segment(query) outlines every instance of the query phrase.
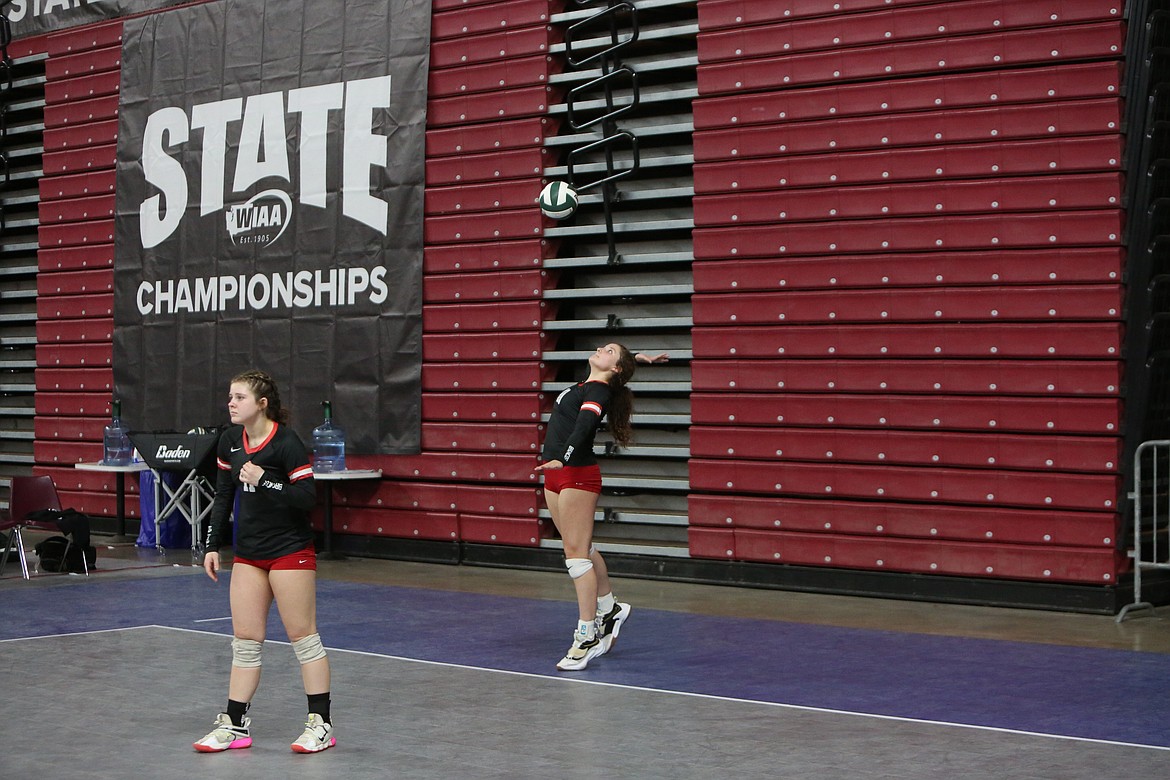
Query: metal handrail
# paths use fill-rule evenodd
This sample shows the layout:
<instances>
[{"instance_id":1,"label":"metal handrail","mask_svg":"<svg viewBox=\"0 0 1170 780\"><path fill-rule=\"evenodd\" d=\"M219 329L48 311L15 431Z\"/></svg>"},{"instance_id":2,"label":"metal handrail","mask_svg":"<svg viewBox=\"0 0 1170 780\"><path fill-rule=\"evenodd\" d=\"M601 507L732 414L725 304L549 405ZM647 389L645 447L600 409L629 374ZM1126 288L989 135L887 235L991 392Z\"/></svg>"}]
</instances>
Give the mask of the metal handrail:
<instances>
[{"instance_id":1,"label":"metal handrail","mask_svg":"<svg viewBox=\"0 0 1170 780\"><path fill-rule=\"evenodd\" d=\"M637 73L628 67L623 66L575 87L570 90L566 97L566 105L567 117L571 127L577 131L586 129L600 122L615 121L621 116L634 110L640 103L640 96ZM576 117L576 98L599 87L603 87L606 100L606 112L598 116L580 123ZM612 81L622 76L629 76L630 98L629 102L619 106L614 106Z\"/></svg>"},{"instance_id":2,"label":"metal handrail","mask_svg":"<svg viewBox=\"0 0 1170 780\"><path fill-rule=\"evenodd\" d=\"M619 131L602 139L573 150L568 154L568 178L571 184L579 193L597 186L611 183L634 174L640 167L637 136L627 131ZM575 160L596 149L604 149L606 153L606 177L584 184L577 184ZM628 168L614 169L612 152L614 144L623 139L629 142L631 154L631 163Z\"/></svg>"},{"instance_id":3,"label":"metal handrail","mask_svg":"<svg viewBox=\"0 0 1170 780\"><path fill-rule=\"evenodd\" d=\"M595 61L612 60L620 50L636 42L639 36L639 26L637 22L637 9L631 2L617 2L591 16L572 25L566 31L565 44L566 58L569 65L578 68ZM608 47L579 60L574 59L572 46L581 32L603 18L609 22L611 43ZM629 38L619 38L617 23L617 12L623 10L628 11L630 15Z\"/></svg>"},{"instance_id":4,"label":"metal handrail","mask_svg":"<svg viewBox=\"0 0 1170 780\"><path fill-rule=\"evenodd\" d=\"M618 265L621 261L621 254L617 251L613 215L613 207L618 198L615 182L634 173L639 167L637 137L629 131L617 131L616 118L632 111L639 103L637 72L618 63L617 56L621 50L637 41L639 34L636 6L623 0L609 0L608 7L567 28L565 42L566 58L570 66L577 67L596 61L600 64L601 76L569 91L566 107L571 126L577 131L600 122L603 138L570 152L568 176L570 186L580 190L600 186L608 254L607 264ZM598 20L608 22L611 45L579 61L573 55L573 41L587 28L595 27ZM593 149L604 149L605 175L585 185L579 185L574 179L573 161ZM578 126L574 117L574 99L579 95L599 86L603 89L606 110L597 118ZM629 140L633 159L630 167L619 171L614 168L613 142L618 139ZM631 89L631 102L620 107L615 106L613 81L621 74L629 75ZM622 38L617 23L618 11L626 11L629 15L628 37ZM586 4L590 0L578 0L578 4Z\"/></svg>"}]
</instances>

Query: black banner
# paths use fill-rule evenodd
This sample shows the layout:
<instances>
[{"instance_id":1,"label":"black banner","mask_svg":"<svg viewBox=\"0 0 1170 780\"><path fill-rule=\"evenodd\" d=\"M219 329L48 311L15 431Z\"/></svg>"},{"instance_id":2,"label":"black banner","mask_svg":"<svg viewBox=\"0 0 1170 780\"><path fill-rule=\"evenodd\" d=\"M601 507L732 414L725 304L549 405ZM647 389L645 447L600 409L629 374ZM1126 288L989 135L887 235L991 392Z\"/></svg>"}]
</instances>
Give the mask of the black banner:
<instances>
[{"instance_id":1,"label":"black banner","mask_svg":"<svg viewBox=\"0 0 1170 780\"><path fill-rule=\"evenodd\" d=\"M3 11L10 24L14 39L146 12L187 2L192 0L10 0Z\"/></svg>"},{"instance_id":2,"label":"black banner","mask_svg":"<svg viewBox=\"0 0 1170 780\"><path fill-rule=\"evenodd\" d=\"M181 429L224 422L228 380L238 372L255 366L273 374L302 437L320 420L320 400L332 400L335 419L347 430L351 453L417 453L420 441L422 229L426 92L430 12L428 0L347 0L343 3L302 0L221 0L132 19L124 24L116 193L114 378L124 417L134 429Z\"/></svg>"}]
</instances>

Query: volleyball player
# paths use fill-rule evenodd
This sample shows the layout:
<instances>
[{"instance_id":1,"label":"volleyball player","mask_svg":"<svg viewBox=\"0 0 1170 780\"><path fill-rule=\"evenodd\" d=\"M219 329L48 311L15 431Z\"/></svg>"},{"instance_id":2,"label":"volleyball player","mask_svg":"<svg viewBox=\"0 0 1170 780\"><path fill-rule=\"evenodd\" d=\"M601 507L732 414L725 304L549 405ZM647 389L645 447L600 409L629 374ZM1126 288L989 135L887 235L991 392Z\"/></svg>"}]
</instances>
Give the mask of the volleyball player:
<instances>
[{"instance_id":1,"label":"volleyball player","mask_svg":"<svg viewBox=\"0 0 1170 780\"><path fill-rule=\"evenodd\" d=\"M250 370L231 379L228 409L233 426L222 433L218 446L216 490L206 540L203 567L210 578L217 582L221 563L219 548L231 542L230 515L238 489L240 495L230 593L233 630L232 661L226 710L217 716L213 730L192 746L202 753L251 747L250 718L245 716L260 682L262 649L269 610L274 599L300 667L309 710L303 733L291 744L292 751L306 753L320 752L336 744L330 713L330 665L316 627L316 557L309 514L316 497L310 459L302 442L287 425L288 412L282 408L277 387L268 374Z\"/></svg>"},{"instance_id":2,"label":"volleyball player","mask_svg":"<svg viewBox=\"0 0 1170 780\"><path fill-rule=\"evenodd\" d=\"M630 605L615 600L604 560L592 545L594 515L602 485L600 470L593 449L595 435L602 417L607 417L609 429L618 445L630 442L633 398L627 384L633 375L638 361L650 363L667 361L666 353L652 357L634 354L617 342L600 346L589 358L589 377L561 392L554 404L542 453L542 463L534 469L544 475L546 504L562 539L568 572L575 588L580 615L570 648L556 666L562 671L585 669L590 660L610 650L631 610Z\"/></svg>"}]
</instances>

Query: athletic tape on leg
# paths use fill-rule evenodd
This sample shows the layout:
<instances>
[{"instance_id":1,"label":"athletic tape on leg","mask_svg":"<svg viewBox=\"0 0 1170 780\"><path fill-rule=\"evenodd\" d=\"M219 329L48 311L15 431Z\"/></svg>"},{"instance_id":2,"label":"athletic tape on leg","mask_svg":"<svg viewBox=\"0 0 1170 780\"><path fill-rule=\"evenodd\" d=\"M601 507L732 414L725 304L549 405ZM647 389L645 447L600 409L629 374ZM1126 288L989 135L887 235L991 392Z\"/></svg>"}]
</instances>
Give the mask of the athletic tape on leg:
<instances>
[{"instance_id":1,"label":"athletic tape on leg","mask_svg":"<svg viewBox=\"0 0 1170 780\"><path fill-rule=\"evenodd\" d=\"M233 666L244 668L257 668L261 666L262 642L247 639L235 638L232 640Z\"/></svg>"},{"instance_id":2,"label":"athletic tape on leg","mask_svg":"<svg viewBox=\"0 0 1170 780\"><path fill-rule=\"evenodd\" d=\"M567 558L566 563L569 575L573 579L577 579L583 576L593 568L593 564L591 560L587 558Z\"/></svg>"},{"instance_id":3,"label":"athletic tape on leg","mask_svg":"<svg viewBox=\"0 0 1170 780\"><path fill-rule=\"evenodd\" d=\"M326 657L326 652L321 641L319 634L314 633L292 643L292 646L299 662L303 665L320 659Z\"/></svg>"}]
</instances>

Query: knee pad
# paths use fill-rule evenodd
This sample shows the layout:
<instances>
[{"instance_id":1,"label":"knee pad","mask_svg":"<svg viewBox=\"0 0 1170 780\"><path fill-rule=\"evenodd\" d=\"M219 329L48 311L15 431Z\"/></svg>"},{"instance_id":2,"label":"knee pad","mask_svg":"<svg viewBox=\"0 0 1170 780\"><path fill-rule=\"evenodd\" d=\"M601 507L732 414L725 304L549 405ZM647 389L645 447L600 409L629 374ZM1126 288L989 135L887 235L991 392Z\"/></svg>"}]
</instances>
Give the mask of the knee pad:
<instances>
[{"instance_id":1,"label":"knee pad","mask_svg":"<svg viewBox=\"0 0 1170 780\"><path fill-rule=\"evenodd\" d=\"M326 657L326 653L318 633L314 633L296 641L292 642L292 647L300 664L303 665L320 659Z\"/></svg>"},{"instance_id":2,"label":"knee pad","mask_svg":"<svg viewBox=\"0 0 1170 780\"><path fill-rule=\"evenodd\" d=\"M234 638L232 642L233 666L244 668L257 668L261 666L262 642L246 639Z\"/></svg>"},{"instance_id":3,"label":"knee pad","mask_svg":"<svg viewBox=\"0 0 1170 780\"><path fill-rule=\"evenodd\" d=\"M566 558L566 564L570 577L575 580L583 576L593 568L593 564L591 560L587 558Z\"/></svg>"}]
</instances>

